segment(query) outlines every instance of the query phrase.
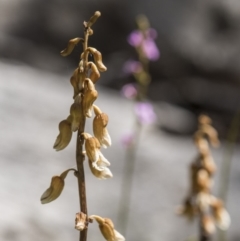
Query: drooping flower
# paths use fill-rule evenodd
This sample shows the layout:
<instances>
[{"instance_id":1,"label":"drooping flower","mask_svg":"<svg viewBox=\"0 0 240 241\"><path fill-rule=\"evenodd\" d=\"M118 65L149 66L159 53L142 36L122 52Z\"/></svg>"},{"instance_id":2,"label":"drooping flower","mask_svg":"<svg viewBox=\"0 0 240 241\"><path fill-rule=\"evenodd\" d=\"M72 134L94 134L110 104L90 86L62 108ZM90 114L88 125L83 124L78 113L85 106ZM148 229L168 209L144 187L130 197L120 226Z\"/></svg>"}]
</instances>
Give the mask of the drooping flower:
<instances>
[{"instance_id":1,"label":"drooping flower","mask_svg":"<svg viewBox=\"0 0 240 241\"><path fill-rule=\"evenodd\" d=\"M93 131L95 136L98 140L101 146L105 148L106 148L109 146L111 146L111 138L107 130L108 118L107 114L103 113L96 105L93 105L93 107L95 115L93 122Z\"/></svg>"},{"instance_id":2,"label":"drooping flower","mask_svg":"<svg viewBox=\"0 0 240 241\"><path fill-rule=\"evenodd\" d=\"M135 113L140 123L145 124L151 124L155 122L156 120L156 115L153 109L153 106L149 103L144 102L140 102L135 105Z\"/></svg>"},{"instance_id":3,"label":"drooping flower","mask_svg":"<svg viewBox=\"0 0 240 241\"><path fill-rule=\"evenodd\" d=\"M71 168L66 170L59 176L53 176L51 182L50 187L42 194L41 199L41 203L44 204L48 203L58 198L60 195L64 187L64 181L70 170L76 172L76 170L72 168Z\"/></svg>"},{"instance_id":4,"label":"drooping flower","mask_svg":"<svg viewBox=\"0 0 240 241\"><path fill-rule=\"evenodd\" d=\"M70 143L72 135L71 123L72 117L70 116L65 120L61 121L59 124L59 130L60 132L56 139L56 140L53 147L57 151L59 151L63 149Z\"/></svg>"},{"instance_id":5,"label":"drooping flower","mask_svg":"<svg viewBox=\"0 0 240 241\"><path fill-rule=\"evenodd\" d=\"M41 199L41 203L44 204L48 203L58 198L60 195L64 187L64 179L60 176L53 176L51 182L50 187L42 194Z\"/></svg>"},{"instance_id":6,"label":"drooping flower","mask_svg":"<svg viewBox=\"0 0 240 241\"><path fill-rule=\"evenodd\" d=\"M229 228L231 221L230 216L226 209L224 207L223 201L214 197L212 199L211 205L213 212L213 216L215 220L217 226L222 230L227 230Z\"/></svg>"},{"instance_id":7,"label":"drooping flower","mask_svg":"<svg viewBox=\"0 0 240 241\"><path fill-rule=\"evenodd\" d=\"M93 103L97 98L98 94L92 81L88 78L86 78L84 88L83 108L83 112L85 116L90 118L92 115L92 111L91 111Z\"/></svg>"},{"instance_id":8,"label":"drooping flower","mask_svg":"<svg viewBox=\"0 0 240 241\"><path fill-rule=\"evenodd\" d=\"M107 218L103 218L99 216L95 215L91 215L90 218L95 219L98 223L99 224L99 228L104 238L108 241L124 241L125 239L119 232L114 229L114 225L111 219Z\"/></svg>"},{"instance_id":9,"label":"drooping flower","mask_svg":"<svg viewBox=\"0 0 240 241\"><path fill-rule=\"evenodd\" d=\"M71 126L71 130L74 132L78 130L82 116L82 111L81 104L77 102L76 102L72 104L70 110L70 114L72 118Z\"/></svg>"},{"instance_id":10,"label":"drooping flower","mask_svg":"<svg viewBox=\"0 0 240 241\"><path fill-rule=\"evenodd\" d=\"M103 155L100 150L100 144L97 138L92 136L91 135L87 133L83 133L82 136L84 137L85 141L85 145L86 153L89 159L92 163L92 166L97 169L98 169L98 167L97 162L100 161L100 163L105 163L105 165L110 165L110 164L106 158Z\"/></svg>"}]
</instances>

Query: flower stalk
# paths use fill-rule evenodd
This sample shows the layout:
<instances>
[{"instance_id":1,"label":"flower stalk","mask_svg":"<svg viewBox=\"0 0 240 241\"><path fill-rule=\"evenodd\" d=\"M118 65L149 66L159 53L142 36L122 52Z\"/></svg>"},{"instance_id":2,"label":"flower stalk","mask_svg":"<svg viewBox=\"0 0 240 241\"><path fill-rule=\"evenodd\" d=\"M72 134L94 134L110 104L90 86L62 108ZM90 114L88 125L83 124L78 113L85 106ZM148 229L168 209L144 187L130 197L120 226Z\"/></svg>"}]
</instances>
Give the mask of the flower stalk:
<instances>
[{"instance_id":1,"label":"flower stalk","mask_svg":"<svg viewBox=\"0 0 240 241\"><path fill-rule=\"evenodd\" d=\"M191 221L195 217L199 217L199 241L210 241L216 229L215 226L222 230L226 230L230 224L230 217L224 206L224 204L222 200L212 195L211 191L213 183L213 176L216 170L216 166L210 152L210 148L209 145L216 147L219 145L218 135L216 130L211 126L211 120L208 116L204 115L200 115L198 119L199 125L197 130L194 135L194 141L196 146L198 150L198 155L196 159L191 163L190 168L190 188L189 193L184 203L178 210L178 214L184 215Z\"/></svg>"},{"instance_id":2,"label":"flower stalk","mask_svg":"<svg viewBox=\"0 0 240 241\"><path fill-rule=\"evenodd\" d=\"M88 224L93 221L88 215L85 175L84 168L84 161L87 156L90 169L93 175L99 179L107 179L113 176L109 168L110 163L103 155L100 150L101 147L108 148L111 144L111 139L107 129L108 118L107 114L103 113L98 106L93 105L98 96L98 92L95 88L95 83L100 77L100 72L106 71L107 69L102 61L102 55L97 49L88 46L88 42L89 36L93 34L92 26L100 16L100 12L96 11L88 22L84 22L84 38L75 38L69 41L66 49L60 52L63 57L68 56L79 42L83 44L83 49L78 66L75 70L70 80L74 92L73 96L74 102L70 108L70 115L64 120L59 123L59 133L54 144L53 148L59 151L67 147L70 142L72 137L72 133L77 131L76 150L76 160L77 170L72 168L66 170L59 176L54 176L51 181L50 187L45 191L41 197L42 204L48 203L57 199L61 194L65 185L65 179L69 171L74 171L74 175L77 177L78 185L79 200L80 212L76 213L75 224L75 229L80 231L79 241L86 241L87 239ZM90 135L89 133L85 132L85 123L87 118L91 118L92 114L92 110L93 108L96 116L93 121L93 131L95 136ZM113 235L106 237L112 241L122 241L125 239L120 234L111 229ZM93 56L95 62L88 62L89 53Z\"/></svg>"},{"instance_id":3,"label":"flower stalk","mask_svg":"<svg viewBox=\"0 0 240 241\"><path fill-rule=\"evenodd\" d=\"M126 235L128 224L131 200L132 186L134 176L134 172L136 160L136 155L139 143L140 136L143 129L143 125L148 124L152 124L155 120L156 117L151 104L146 101L147 97L148 87L151 81L151 76L149 72L149 65L150 61L156 61L159 57L159 51L154 41L156 35L156 31L150 27L149 21L145 15L139 15L136 19L138 29L133 31L128 38L128 43L135 48L138 56L138 61L134 61L130 60L125 63L124 68L125 73L132 74L136 81L136 84L128 84L123 87L122 92L125 97L136 101L134 126L131 135L123 139L123 143L126 148L126 159L124 164L123 179L121 186L121 197L118 214L118 222L121 223L123 234Z\"/></svg>"}]
</instances>

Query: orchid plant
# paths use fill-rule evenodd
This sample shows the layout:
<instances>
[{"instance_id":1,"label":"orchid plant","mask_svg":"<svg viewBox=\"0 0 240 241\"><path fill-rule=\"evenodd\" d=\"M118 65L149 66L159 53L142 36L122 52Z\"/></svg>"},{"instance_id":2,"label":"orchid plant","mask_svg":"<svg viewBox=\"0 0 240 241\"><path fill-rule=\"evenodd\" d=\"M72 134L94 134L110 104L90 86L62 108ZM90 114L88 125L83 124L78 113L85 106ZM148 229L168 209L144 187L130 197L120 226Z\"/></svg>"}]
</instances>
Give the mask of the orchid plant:
<instances>
[{"instance_id":1,"label":"orchid plant","mask_svg":"<svg viewBox=\"0 0 240 241\"><path fill-rule=\"evenodd\" d=\"M126 158L124 170L124 175L122 184L121 197L119 209L118 220L122 227L123 232L126 236L126 232L128 225L128 220L131 190L137 148L140 135L143 126L146 125L153 124L157 118L152 105L147 99L147 95L148 87L151 82L151 76L149 72L149 63L152 61L156 61L160 58L160 53L156 44L155 41L157 34L156 30L150 27L149 21L145 15L139 15L136 19L138 29L133 31L128 37L127 40L130 45L135 48L138 56L138 60L128 60L123 67L123 72L128 75L133 75L135 79L135 82L124 85L121 91L122 95L128 99L136 101L134 109L135 117L134 127L131 132L122 138L122 142L126 149Z\"/></svg>"},{"instance_id":2,"label":"orchid plant","mask_svg":"<svg viewBox=\"0 0 240 241\"><path fill-rule=\"evenodd\" d=\"M76 213L75 224L75 228L80 232L79 241L87 241L87 233L89 224L95 220L99 224L99 228L104 238L108 241L124 241L125 239L120 233L115 230L113 222L108 218L104 218L97 215L92 215L88 216L85 181L84 164L85 157L87 157L90 169L93 175L100 179L107 179L113 176L109 168L110 162L105 158L101 152L101 147L106 148L111 146L111 139L107 129L108 119L108 115L103 112L95 103L97 99L98 95L95 85L100 77L100 73L108 70L102 61L102 55L97 49L88 46L88 39L93 33L92 27L101 14L97 10L88 22L83 22L84 30L84 38L75 38L70 40L66 49L60 52L63 57L70 55L77 43L82 43L83 47L83 51L80 57L80 61L71 78L70 82L73 88L73 103L70 108L69 114L66 119L59 123L59 132L53 147L56 151L60 151L67 147L71 140L73 132L77 132L76 155L76 159L77 169L71 168L66 170L59 175L52 177L50 187L41 195L41 203L46 204L53 201L59 197L64 188L65 179L71 170L77 178L80 204L80 212ZM86 119L92 117L92 109L94 113L93 126L93 136L85 131L85 125ZM93 56L94 61L89 61L89 55Z\"/></svg>"}]
</instances>

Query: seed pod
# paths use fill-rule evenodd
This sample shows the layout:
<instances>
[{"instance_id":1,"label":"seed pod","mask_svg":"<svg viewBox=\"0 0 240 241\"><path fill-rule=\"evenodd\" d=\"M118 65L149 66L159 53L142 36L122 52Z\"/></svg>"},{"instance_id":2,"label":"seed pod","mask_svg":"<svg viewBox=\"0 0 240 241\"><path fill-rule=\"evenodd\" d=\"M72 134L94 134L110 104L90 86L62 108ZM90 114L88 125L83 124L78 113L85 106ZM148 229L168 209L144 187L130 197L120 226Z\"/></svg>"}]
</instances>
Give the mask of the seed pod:
<instances>
[{"instance_id":1,"label":"seed pod","mask_svg":"<svg viewBox=\"0 0 240 241\"><path fill-rule=\"evenodd\" d=\"M89 77L92 81L94 84L95 84L100 77L100 74L96 65L92 62L88 62L88 66L91 68L91 72Z\"/></svg>"},{"instance_id":2,"label":"seed pod","mask_svg":"<svg viewBox=\"0 0 240 241\"><path fill-rule=\"evenodd\" d=\"M64 187L64 179L59 176L53 176L51 182L50 187L45 191L41 197L41 203L44 204L48 203L58 198L60 195Z\"/></svg>"},{"instance_id":3,"label":"seed pod","mask_svg":"<svg viewBox=\"0 0 240 241\"><path fill-rule=\"evenodd\" d=\"M82 111L81 104L76 102L72 104L70 110L70 114L72 118L71 126L71 130L74 132L78 130L80 123L80 122L82 118Z\"/></svg>"},{"instance_id":4,"label":"seed pod","mask_svg":"<svg viewBox=\"0 0 240 241\"><path fill-rule=\"evenodd\" d=\"M85 79L84 91L83 106L83 114L87 117L91 117L92 115L91 109L92 109L93 102L97 99L98 93L95 89L94 85L91 80L87 78L88 79Z\"/></svg>"},{"instance_id":5,"label":"seed pod","mask_svg":"<svg viewBox=\"0 0 240 241\"><path fill-rule=\"evenodd\" d=\"M107 70L106 66L102 63L102 56L100 52L96 49L91 47L88 47L87 50L88 51L93 55L94 59L96 65L99 70L99 71L103 72Z\"/></svg>"},{"instance_id":6,"label":"seed pod","mask_svg":"<svg viewBox=\"0 0 240 241\"><path fill-rule=\"evenodd\" d=\"M65 57L69 55L70 55L74 48L80 41L84 42L85 41L81 38L75 38L70 40L69 41L67 47L68 48L66 48L60 52L61 55Z\"/></svg>"},{"instance_id":7,"label":"seed pod","mask_svg":"<svg viewBox=\"0 0 240 241\"><path fill-rule=\"evenodd\" d=\"M71 116L69 116L67 120L64 120L59 123L59 131L60 131L59 135L58 135L53 147L57 151L59 151L63 149L70 143L72 135L71 124Z\"/></svg>"},{"instance_id":8,"label":"seed pod","mask_svg":"<svg viewBox=\"0 0 240 241\"><path fill-rule=\"evenodd\" d=\"M94 110L95 114L95 117L93 121L93 131L95 136L99 141L102 147L106 148L109 146L111 146L111 139L106 127L108 123L108 118L107 114L101 112L101 110L95 105L93 105Z\"/></svg>"}]
</instances>

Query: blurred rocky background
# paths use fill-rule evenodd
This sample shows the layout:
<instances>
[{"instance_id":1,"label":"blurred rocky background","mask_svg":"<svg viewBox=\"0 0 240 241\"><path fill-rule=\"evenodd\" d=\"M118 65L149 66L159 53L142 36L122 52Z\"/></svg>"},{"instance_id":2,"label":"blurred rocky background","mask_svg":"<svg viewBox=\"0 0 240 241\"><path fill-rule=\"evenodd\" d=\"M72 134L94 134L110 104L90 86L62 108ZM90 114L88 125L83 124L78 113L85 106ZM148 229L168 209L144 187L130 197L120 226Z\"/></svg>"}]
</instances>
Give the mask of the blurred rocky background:
<instances>
[{"instance_id":1,"label":"blurred rocky background","mask_svg":"<svg viewBox=\"0 0 240 241\"><path fill-rule=\"evenodd\" d=\"M94 11L99 10L103 14L94 28L94 34L90 39L90 44L102 52L104 62L108 68L99 82L100 88L100 103L112 119L109 126L115 146L105 152L109 160L116 159L113 165L114 180L100 183L90 176L88 191L91 210L96 214L109 216L116 220L119 195L122 167L124 149L120 145L121 136L132 127L132 104L120 96L119 91L123 85L135 81L123 74L122 69L125 62L136 57L134 49L126 42L126 37L135 27L135 16L143 12L148 17L152 27L158 31L157 44L161 52L160 60L149 65L153 80L149 90L149 98L153 103L158 116L158 123L146 131L138 155L139 164L137 168L130 219L131 223L128 232L128 240L163 240L167 241L186 240L197 233L196 225L190 225L174 215L174 209L183 199L188 187L188 179L187 166L195 155L195 150L190 137L197 125L196 118L200 113L206 113L212 118L215 128L219 131L223 144L220 150L213 153L220 167L226 149L224 144L232 121L240 109L240 1L236 0L145 0L97 0L80 1L74 0L0 0L0 50L1 120L0 124L1 140L0 180L1 190L0 240L8 241L49 240L77 240L78 233L73 229L75 213L78 208L75 178L69 178L70 183L59 200L46 206L40 206L39 198L49 184L50 178L69 167L65 159L74 159L74 143L66 150L57 154L51 149L57 134L57 125L65 116L71 103L72 90L68 80L78 62L81 49L80 44L71 56L63 59L59 53L72 37L82 37L82 22L90 17ZM229 240L236 241L240 238L238 227L240 194L239 189L240 176L239 151L235 151L233 159L230 180L228 208L233 221L229 233ZM89 235L100 240L96 226L96 232ZM221 177L219 168L215 190Z\"/></svg>"}]
</instances>

